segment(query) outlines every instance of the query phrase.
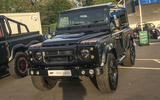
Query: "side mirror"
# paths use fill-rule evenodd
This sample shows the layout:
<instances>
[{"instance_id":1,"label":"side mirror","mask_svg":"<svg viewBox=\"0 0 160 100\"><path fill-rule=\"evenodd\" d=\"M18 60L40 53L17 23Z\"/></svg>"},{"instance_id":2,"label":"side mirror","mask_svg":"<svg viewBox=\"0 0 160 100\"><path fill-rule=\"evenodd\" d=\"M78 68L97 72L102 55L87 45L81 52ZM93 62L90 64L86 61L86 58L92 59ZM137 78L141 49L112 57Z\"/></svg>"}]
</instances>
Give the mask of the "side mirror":
<instances>
[{"instance_id":1,"label":"side mirror","mask_svg":"<svg viewBox=\"0 0 160 100\"><path fill-rule=\"evenodd\" d=\"M50 39L52 39L55 35L55 31L52 30L51 27L48 27L48 31L44 36L45 40Z\"/></svg>"}]
</instances>

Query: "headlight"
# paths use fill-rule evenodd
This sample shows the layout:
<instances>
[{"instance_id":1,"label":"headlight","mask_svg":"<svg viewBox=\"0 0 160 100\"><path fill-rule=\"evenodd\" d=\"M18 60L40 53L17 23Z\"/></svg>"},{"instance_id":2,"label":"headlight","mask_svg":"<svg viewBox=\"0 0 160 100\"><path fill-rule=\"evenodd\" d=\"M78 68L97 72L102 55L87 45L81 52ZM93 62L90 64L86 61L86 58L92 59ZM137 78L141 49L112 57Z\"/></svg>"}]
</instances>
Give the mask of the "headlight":
<instances>
[{"instance_id":1,"label":"headlight","mask_svg":"<svg viewBox=\"0 0 160 100\"><path fill-rule=\"evenodd\" d=\"M32 51L29 51L30 56L32 53Z\"/></svg>"},{"instance_id":2,"label":"headlight","mask_svg":"<svg viewBox=\"0 0 160 100\"><path fill-rule=\"evenodd\" d=\"M84 50L81 50L81 54L82 58L85 58L86 59L90 57L90 51L86 49L82 49Z\"/></svg>"},{"instance_id":3,"label":"headlight","mask_svg":"<svg viewBox=\"0 0 160 100\"><path fill-rule=\"evenodd\" d=\"M35 56L37 60L41 60L42 58L42 53L40 52L36 52Z\"/></svg>"},{"instance_id":4,"label":"headlight","mask_svg":"<svg viewBox=\"0 0 160 100\"><path fill-rule=\"evenodd\" d=\"M52 35L50 34L48 34L47 38L50 39L52 38Z\"/></svg>"}]
</instances>

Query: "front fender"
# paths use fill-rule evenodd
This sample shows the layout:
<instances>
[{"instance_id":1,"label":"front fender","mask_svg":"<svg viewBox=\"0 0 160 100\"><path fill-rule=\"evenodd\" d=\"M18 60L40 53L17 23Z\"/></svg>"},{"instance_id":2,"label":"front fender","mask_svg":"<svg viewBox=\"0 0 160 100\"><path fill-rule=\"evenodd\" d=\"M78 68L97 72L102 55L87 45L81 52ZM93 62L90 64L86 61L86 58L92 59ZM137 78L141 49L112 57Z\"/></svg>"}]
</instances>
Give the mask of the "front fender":
<instances>
[{"instance_id":1,"label":"front fender","mask_svg":"<svg viewBox=\"0 0 160 100\"><path fill-rule=\"evenodd\" d=\"M12 48L10 57L9 58L9 62L14 59L14 57L17 51L23 51L27 50L26 46L23 44L18 44L16 45Z\"/></svg>"},{"instance_id":2,"label":"front fender","mask_svg":"<svg viewBox=\"0 0 160 100\"><path fill-rule=\"evenodd\" d=\"M110 44L105 46L103 50L101 63L100 66L104 66L105 62L106 62L107 58L106 58L108 54L112 49L113 48L113 44L111 42Z\"/></svg>"},{"instance_id":3,"label":"front fender","mask_svg":"<svg viewBox=\"0 0 160 100\"><path fill-rule=\"evenodd\" d=\"M35 44L39 43L41 41L34 40L32 41L26 45L26 49L27 48L32 45Z\"/></svg>"}]
</instances>

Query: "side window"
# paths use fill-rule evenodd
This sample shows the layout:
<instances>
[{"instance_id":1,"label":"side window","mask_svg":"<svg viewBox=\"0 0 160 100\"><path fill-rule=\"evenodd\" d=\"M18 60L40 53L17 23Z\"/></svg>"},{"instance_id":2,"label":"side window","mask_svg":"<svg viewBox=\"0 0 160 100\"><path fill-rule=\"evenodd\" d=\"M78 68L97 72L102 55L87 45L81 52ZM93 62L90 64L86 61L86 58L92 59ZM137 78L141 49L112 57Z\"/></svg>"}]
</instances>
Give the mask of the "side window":
<instances>
[{"instance_id":1,"label":"side window","mask_svg":"<svg viewBox=\"0 0 160 100\"><path fill-rule=\"evenodd\" d=\"M120 26L120 21L119 16L115 15L113 17L113 22L115 25L115 27L119 29L121 25Z\"/></svg>"},{"instance_id":2,"label":"side window","mask_svg":"<svg viewBox=\"0 0 160 100\"><path fill-rule=\"evenodd\" d=\"M126 13L124 13L120 15L119 18L119 22L121 27L124 28L127 26L128 26L128 21Z\"/></svg>"},{"instance_id":3,"label":"side window","mask_svg":"<svg viewBox=\"0 0 160 100\"><path fill-rule=\"evenodd\" d=\"M4 36L2 35L2 31L1 22L0 25L0 37Z\"/></svg>"},{"instance_id":4,"label":"side window","mask_svg":"<svg viewBox=\"0 0 160 100\"><path fill-rule=\"evenodd\" d=\"M111 18L111 20L110 24L111 30L117 29L116 28L116 24L114 18Z\"/></svg>"}]
</instances>

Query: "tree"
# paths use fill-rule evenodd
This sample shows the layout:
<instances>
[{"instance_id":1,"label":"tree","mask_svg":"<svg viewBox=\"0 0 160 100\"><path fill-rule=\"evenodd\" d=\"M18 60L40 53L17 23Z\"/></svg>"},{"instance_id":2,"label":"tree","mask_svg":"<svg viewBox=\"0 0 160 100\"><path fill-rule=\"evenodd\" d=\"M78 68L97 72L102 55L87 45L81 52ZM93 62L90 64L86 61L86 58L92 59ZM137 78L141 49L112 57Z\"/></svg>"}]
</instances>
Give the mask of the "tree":
<instances>
[{"instance_id":1,"label":"tree","mask_svg":"<svg viewBox=\"0 0 160 100\"><path fill-rule=\"evenodd\" d=\"M80 0L83 2L83 6L87 6L92 5L105 3L110 2L116 2L118 0Z\"/></svg>"},{"instance_id":2,"label":"tree","mask_svg":"<svg viewBox=\"0 0 160 100\"><path fill-rule=\"evenodd\" d=\"M100 4L110 2L116 2L116 0L94 0L93 3L94 4Z\"/></svg>"},{"instance_id":3,"label":"tree","mask_svg":"<svg viewBox=\"0 0 160 100\"><path fill-rule=\"evenodd\" d=\"M0 13L4 13L9 12L12 10L12 6L9 5L11 5L13 1L11 0L1 0L0 5Z\"/></svg>"},{"instance_id":4,"label":"tree","mask_svg":"<svg viewBox=\"0 0 160 100\"><path fill-rule=\"evenodd\" d=\"M63 11L66 10L70 9L71 7L72 9L72 4L67 0L49 0L45 6L45 7L41 9L41 13L42 23L43 24L47 25L45 24L51 24L56 22L58 18L58 14Z\"/></svg>"},{"instance_id":5,"label":"tree","mask_svg":"<svg viewBox=\"0 0 160 100\"><path fill-rule=\"evenodd\" d=\"M93 5L93 0L83 0L83 6L86 6Z\"/></svg>"}]
</instances>

